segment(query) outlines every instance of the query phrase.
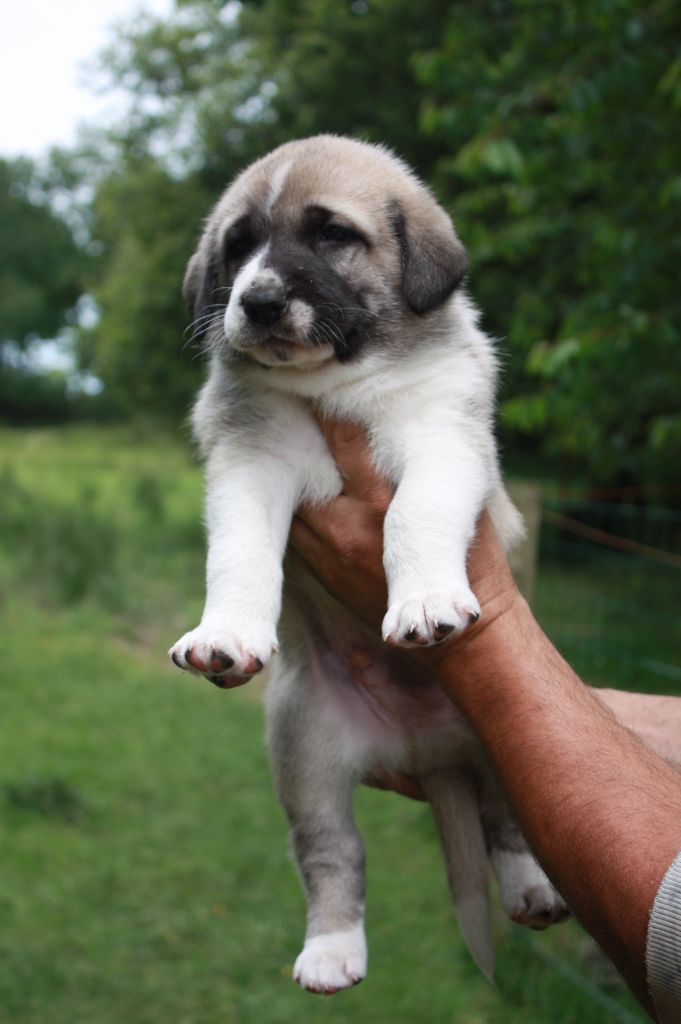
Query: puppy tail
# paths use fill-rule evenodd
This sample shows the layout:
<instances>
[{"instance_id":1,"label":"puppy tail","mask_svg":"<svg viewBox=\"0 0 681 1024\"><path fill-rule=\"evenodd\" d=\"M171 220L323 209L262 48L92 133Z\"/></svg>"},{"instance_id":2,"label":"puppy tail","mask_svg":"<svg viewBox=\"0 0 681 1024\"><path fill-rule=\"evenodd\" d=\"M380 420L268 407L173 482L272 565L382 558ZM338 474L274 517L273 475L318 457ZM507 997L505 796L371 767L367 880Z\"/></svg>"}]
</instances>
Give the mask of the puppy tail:
<instances>
[{"instance_id":1,"label":"puppy tail","mask_svg":"<svg viewBox=\"0 0 681 1024\"><path fill-rule=\"evenodd\" d=\"M477 799L471 782L460 774L435 772L420 781L432 807L444 852L449 886L462 936L475 962L490 981L493 977L495 958L491 930L488 885L488 860Z\"/></svg>"},{"instance_id":2,"label":"puppy tail","mask_svg":"<svg viewBox=\"0 0 681 1024\"><path fill-rule=\"evenodd\" d=\"M495 527L504 549L507 554L516 548L526 535L526 530L522 515L514 504L503 484L499 483L488 501L488 507Z\"/></svg>"}]
</instances>

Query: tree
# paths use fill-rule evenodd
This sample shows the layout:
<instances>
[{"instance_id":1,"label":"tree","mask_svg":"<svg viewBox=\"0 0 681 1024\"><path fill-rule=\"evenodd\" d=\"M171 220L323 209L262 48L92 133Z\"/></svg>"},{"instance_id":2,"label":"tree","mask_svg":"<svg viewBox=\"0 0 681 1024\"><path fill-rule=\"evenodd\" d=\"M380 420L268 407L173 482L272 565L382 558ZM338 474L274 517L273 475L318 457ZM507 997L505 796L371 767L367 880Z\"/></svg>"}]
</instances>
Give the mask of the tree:
<instances>
[{"instance_id":1,"label":"tree","mask_svg":"<svg viewBox=\"0 0 681 1024\"><path fill-rule=\"evenodd\" d=\"M210 204L199 185L189 177L177 181L150 156L125 163L100 183L93 205L92 227L102 248L99 259L103 268L92 288L100 313L99 321L87 332L81 332L80 345L83 364L104 381L111 401L124 413L132 411L174 415L186 409L200 382L201 356L183 329L189 318L180 291L185 265L194 245L202 217L207 213Z\"/></svg>"},{"instance_id":2,"label":"tree","mask_svg":"<svg viewBox=\"0 0 681 1024\"><path fill-rule=\"evenodd\" d=\"M506 423L514 430L539 437L545 452L572 458L598 480L675 480L681 447L681 310L678 269L681 252L681 197L680 156L681 64L677 51L681 17L677 4L606 0L594 6L576 1L542 4L496 1L491 12L476 4L455 6L441 45L418 59L418 71L425 94L424 126L444 149L435 174L441 192L449 196L462 234L473 252L473 285L494 330L507 336L513 359L505 408Z\"/></svg>"},{"instance_id":3,"label":"tree","mask_svg":"<svg viewBox=\"0 0 681 1024\"><path fill-rule=\"evenodd\" d=\"M32 370L28 358L32 342L39 338L53 338L63 329L82 291L86 258L63 219L53 211L34 163L25 159L0 160L0 408L3 418L19 422L64 419L70 411L65 378L59 374L39 374Z\"/></svg>"},{"instance_id":4,"label":"tree","mask_svg":"<svg viewBox=\"0 0 681 1024\"><path fill-rule=\"evenodd\" d=\"M73 307L82 292L83 256L65 222L56 215L39 191L37 175L33 164L25 158L12 161L0 160L0 346L10 341L23 347L34 337L51 338L64 326L66 315Z\"/></svg>"}]
</instances>

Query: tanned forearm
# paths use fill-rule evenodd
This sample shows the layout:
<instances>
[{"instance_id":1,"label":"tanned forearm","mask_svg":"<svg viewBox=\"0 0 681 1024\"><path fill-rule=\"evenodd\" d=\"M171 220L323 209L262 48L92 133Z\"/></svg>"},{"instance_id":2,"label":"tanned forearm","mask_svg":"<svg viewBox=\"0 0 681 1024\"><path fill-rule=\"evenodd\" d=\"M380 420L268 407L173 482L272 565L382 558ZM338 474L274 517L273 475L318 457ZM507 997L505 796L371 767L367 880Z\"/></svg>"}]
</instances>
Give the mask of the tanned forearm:
<instances>
[{"instance_id":1,"label":"tanned forearm","mask_svg":"<svg viewBox=\"0 0 681 1024\"><path fill-rule=\"evenodd\" d=\"M458 651L439 659L442 683L476 730L488 752L534 852L573 911L616 964L649 1014L653 1012L646 985L645 954L647 926L653 901L664 874L681 847L681 784L677 771L648 751L580 681L542 632L521 598L467 646L464 671Z\"/></svg>"},{"instance_id":2,"label":"tanned forearm","mask_svg":"<svg viewBox=\"0 0 681 1024\"><path fill-rule=\"evenodd\" d=\"M681 767L681 701L680 697L637 693L607 688L597 688L590 691L612 711L620 723L630 729L653 751L677 767Z\"/></svg>"}]
</instances>

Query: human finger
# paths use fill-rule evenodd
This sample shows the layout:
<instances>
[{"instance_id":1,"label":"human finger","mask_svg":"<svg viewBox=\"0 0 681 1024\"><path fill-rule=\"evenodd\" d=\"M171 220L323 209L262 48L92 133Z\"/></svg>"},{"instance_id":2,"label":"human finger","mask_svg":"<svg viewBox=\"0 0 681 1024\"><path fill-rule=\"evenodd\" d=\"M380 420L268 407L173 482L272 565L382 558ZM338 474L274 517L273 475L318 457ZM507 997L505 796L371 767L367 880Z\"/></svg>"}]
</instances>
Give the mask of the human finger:
<instances>
[{"instance_id":1,"label":"human finger","mask_svg":"<svg viewBox=\"0 0 681 1024\"><path fill-rule=\"evenodd\" d=\"M298 514L293 520L290 536L292 546L305 561L327 590L350 608L374 629L380 626L387 604L386 584L382 563L381 533L375 535L373 530L366 531L358 525L350 528L337 522L330 524L322 515L318 522L313 517L311 526ZM346 499L348 507L359 503Z\"/></svg>"},{"instance_id":2,"label":"human finger","mask_svg":"<svg viewBox=\"0 0 681 1024\"><path fill-rule=\"evenodd\" d=\"M392 496L392 489L389 484L376 468L373 461L370 444L363 429L350 421L330 418L317 414L317 421L343 479L343 493L361 499L369 499L374 503L384 503L386 508Z\"/></svg>"},{"instance_id":3,"label":"human finger","mask_svg":"<svg viewBox=\"0 0 681 1024\"><path fill-rule=\"evenodd\" d=\"M325 576L324 570L330 563L329 545L322 528L325 522L324 518L318 519L318 510L311 506L300 507L292 521L289 537L290 543L297 552L310 566L315 568L318 575Z\"/></svg>"},{"instance_id":4,"label":"human finger","mask_svg":"<svg viewBox=\"0 0 681 1024\"><path fill-rule=\"evenodd\" d=\"M336 532L334 524L341 526L346 523L354 510L355 501L342 494L323 505L307 502L301 503L296 510L295 519L301 520L313 531L328 542L330 535Z\"/></svg>"}]
</instances>

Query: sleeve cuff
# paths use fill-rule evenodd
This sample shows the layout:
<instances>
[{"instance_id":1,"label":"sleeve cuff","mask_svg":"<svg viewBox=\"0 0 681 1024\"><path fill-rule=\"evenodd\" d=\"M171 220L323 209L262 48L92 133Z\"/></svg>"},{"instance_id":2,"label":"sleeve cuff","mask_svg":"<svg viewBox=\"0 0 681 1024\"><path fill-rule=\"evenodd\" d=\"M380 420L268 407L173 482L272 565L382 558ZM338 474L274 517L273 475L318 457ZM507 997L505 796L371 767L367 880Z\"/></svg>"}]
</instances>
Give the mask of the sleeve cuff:
<instances>
[{"instance_id":1,"label":"sleeve cuff","mask_svg":"<svg viewBox=\"0 0 681 1024\"><path fill-rule=\"evenodd\" d=\"M681 1020L681 852L669 868L658 890L650 916L647 935L646 964L649 990L660 1024L678 1024Z\"/></svg>"}]
</instances>

